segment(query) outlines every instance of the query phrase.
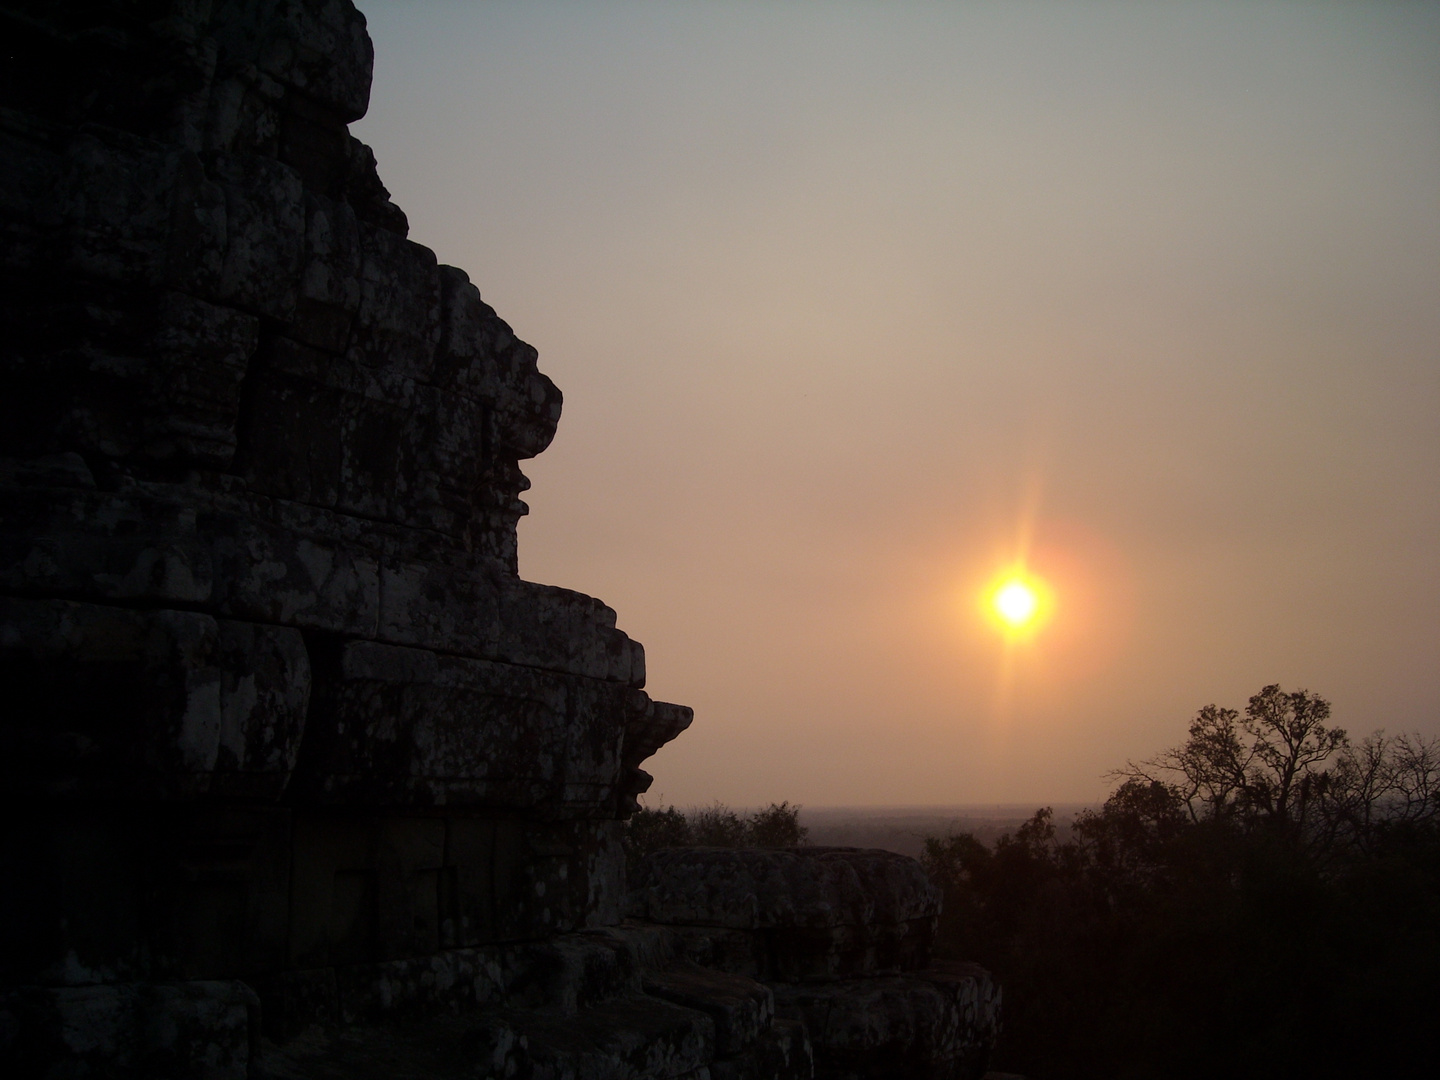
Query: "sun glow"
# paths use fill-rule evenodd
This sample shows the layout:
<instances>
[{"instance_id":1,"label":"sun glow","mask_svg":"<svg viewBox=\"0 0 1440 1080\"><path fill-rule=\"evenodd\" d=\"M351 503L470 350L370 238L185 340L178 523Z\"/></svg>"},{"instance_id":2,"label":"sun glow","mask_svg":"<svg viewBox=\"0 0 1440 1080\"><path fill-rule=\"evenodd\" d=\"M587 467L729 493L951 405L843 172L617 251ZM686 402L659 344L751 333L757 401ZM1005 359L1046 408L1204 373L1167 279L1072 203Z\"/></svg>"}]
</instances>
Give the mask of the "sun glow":
<instances>
[{"instance_id":1,"label":"sun glow","mask_svg":"<svg viewBox=\"0 0 1440 1080\"><path fill-rule=\"evenodd\" d=\"M999 576L986 591L984 605L988 614L1004 631L1013 636L1035 631L1046 618L1052 605L1052 598L1048 586L1037 578L1023 571L1013 569Z\"/></svg>"},{"instance_id":2,"label":"sun glow","mask_svg":"<svg viewBox=\"0 0 1440 1080\"><path fill-rule=\"evenodd\" d=\"M1029 622L1035 615L1038 605L1038 600L1034 590L1021 581L1012 581L998 590L993 599L993 606L1002 619L1012 626L1019 627Z\"/></svg>"}]
</instances>

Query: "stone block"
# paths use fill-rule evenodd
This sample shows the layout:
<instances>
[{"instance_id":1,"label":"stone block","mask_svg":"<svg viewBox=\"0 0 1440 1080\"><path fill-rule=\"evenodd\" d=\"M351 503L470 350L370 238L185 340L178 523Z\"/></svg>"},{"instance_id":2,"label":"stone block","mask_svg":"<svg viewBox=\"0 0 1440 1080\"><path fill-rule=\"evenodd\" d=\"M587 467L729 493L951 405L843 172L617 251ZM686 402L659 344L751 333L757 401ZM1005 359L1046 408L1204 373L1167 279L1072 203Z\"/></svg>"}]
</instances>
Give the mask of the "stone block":
<instances>
[{"instance_id":1,"label":"stone block","mask_svg":"<svg viewBox=\"0 0 1440 1080\"><path fill-rule=\"evenodd\" d=\"M98 286L46 296L32 313L29 327L13 336L5 367L21 397L7 402L7 415L23 402L24 412L9 415L3 443L19 458L75 450L120 461L177 467L227 468L234 457L242 381L258 335L254 318L175 292L144 290L138 294Z\"/></svg>"},{"instance_id":2,"label":"stone block","mask_svg":"<svg viewBox=\"0 0 1440 1080\"><path fill-rule=\"evenodd\" d=\"M176 292L164 293L159 303L158 327L143 350L144 361L134 368L134 381L142 385L140 414L144 419L143 440L135 453L148 460L192 462L210 468L229 468L235 455L241 384L259 339L258 322L254 317Z\"/></svg>"},{"instance_id":3,"label":"stone block","mask_svg":"<svg viewBox=\"0 0 1440 1080\"><path fill-rule=\"evenodd\" d=\"M578 1080L638 1080L653 1078L678 1078L699 1074L715 1056L714 1023L708 1015L653 998L636 996L609 1001L570 1016L541 1013L524 1013L507 1016L517 1032L525 1037L535 1076L574 1077Z\"/></svg>"},{"instance_id":4,"label":"stone block","mask_svg":"<svg viewBox=\"0 0 1440 1080\"><path fill-rule=\"evenodd\" d=\"M504 1003L510 1009L543 1009L570 1016L622 995L637 993L641 987L641 972L634 952L623 942L596 935L568 934L554 937L546 941L513 945L503 950L502 971Z\"/></svg>"},{"instance_id":5,"label":"stone block","mask_svg":"<svg viewBox=\"0 0 1440 1080\"><path fill-rule=\"evenodd\" d=\"M375 962L378 957L377 825L365 817L341 817L300 815L294 825L289 967L300 969Z\"/></svg>"},{"instance_id":6,"label":"stone block","mask_svg":"<svg viewBox=\"0 0 1440 1080\"><path fill-rule=\"evenodd\" d=\"M210 524L216 580L224 584L217 610L228 616L360 637L374 637L379 607L379 556L367 545L364 525L325 511L286 500L254 498L221 501Z\"/></svg>"},{"instance_id":7,"label":"stone block","mask_svg":"<svg viewBox=\"0 0 1440 1080\"><path fill-rule=\"evenodd\" d=\"M718 972L683 963L661 971L647 972L641 981L645 993L708 1014L715 1023L717 1057L724 1058L741 1054L768 1030L774 1017L774 1000L772 992L763 984L743 976Z\"/></svg>"},{"instance_id":8,"label":"stone block","mask_svg":"<svg viewBox=\"0 0 1440 1080\"><path fill-rule=\"evenodd\" d=\"M445 929L447 944L466 946L502 940L502 924L505 912L514 909L505 903L512 889L512 876L521 844L522 825L518 822L488 815L458 815L450 819L447 840L447 865L454 868L455 904L450 923Z\"/></svg>"},{"instance_id":9,"label":"stone block","mask_svg":"<svg viewBox=\"0 0 1440 1080\"><path fill-rule=\"evenodd\" d=\"M11 810L0 836L7 872L0 881L0 905L8 916L0 932L4 982L50 985L81 985L137 979L249 977L284 963L289 901L289 813L278 807L190 804L182 813L160 804L79 804Z\"/></svg>"},{"instance_id":10,"label":"stone block","mask_svg":"<svg viewBox=\"0 0 1440 1080\"><path fill-rule=\"evenodd\" d=\"M250 63L223 55L212 79L197 139L206 153L273 155L277 153L285 87Z\"/></svg>"},{"instance_id":11,"label":"stone block","mask_svg":"<svg viewBox=\"0 0 1440 1080\"><path fill-rule=\"evenodd\" d=\"M930 920L907 923L858 927L798 928L747 930L698 926L674 926L685 956L703 966L778 983L827 981L919 970L928 961L934 926Z\"/></svg>"},{"instance_id":12,"label":"stone block","mask_svg":"<svg viewBox=\"0 0 1440 1080\"><path fill-rule=\"evenodd\" d=\"M26 461L0 461L0 588L17 594L59 594L87 599L206 605L221 615L362 636L375 635L380 593L378 542L370 524L289 501L250 496L186 492L167 484L126 482L120 491L99 491L82 457L70 454Z\"/></svg>"},{"instance_id":13,"label":"stone block","mask_svg":"<svg viewBox=\"0 0 1440 1080\"><path fill-rule=\"evenodd\" d=\"M256 154L216 154L212 166L225 194L226 236L223 264L214 299L252 314L287 322L294 316L302 267L306 215L303 183L291 168L269 157Z\"/></svg>"},{"instance_id":14,"label":"stone block","mask_svg":"<svg viewBox=\"0 0 1440 1080\"><path fill-rule=\"evenodd\" d=\"M194 130L183 110L202 91L213 67L214 45L192 33L198 20L194 5L177 5L159 14L50 4L30 4L7 8L5 33L14 43L12 88L7 94L7 104L70 126L99 121L158 138L180 141Z\"/></svg>"},{"instance_id":15,"label":"stone block","mask_svg":"<svg viewBox=\"0 0 1440 1080\"><path fill-rule=\"evenodd\" d=\"M54 216L63 224L57 238L60 269L86 278L118 284L160 286L177 279L218 283L229 224L222 190L207 178L197 156L121 131L92 125L69 140L54 193Z\"/></svg>"},{"instance_id":16,"label":"stone block","mask_svg":"<svg viewBox=\"0 0 1440 1080\"><path fill-rule=\"evenodd\" d=\"M352 966L434 954L459 942L473 943L496 940L495 898L517 885L506 874L514 868L495 865L495 843L475 844L473 822L434 816L305 813L298 819L294 833L295 857L291 932L292 964L302 967L326 965Z\"/></svg>"},{"instance_id":17,"label":"stone block","mask_svg":"<svg viewBox=\"0 0 1440 1080\"><path fill-rule=\"evenodd\" d=\"M76 274L90 281L207 291L220 282L229 226L224 190L210 177L196 154L115 128L91 124L67 141L53 190L33 208L37 220L55 223L50 257L61 271Z\"/></svg>"},{"instance_id":18,"label":"stone block","mask_svg":"<svg viewBox=\"0 0 1440 1080\"><path fill-rule=\"evenodd\" d=\"M441 924L454 916L454 870L447 863L445 846L447 822L429 818L386 818L380 820L375 846L376 916L377 951L382 960L436 953L442 945Z\"/></svg>"},{"instance_id":19,"label":"stone block","mask_svg":"<svg viewBox=\"0 0 1440 1080\"><path fill-rule=\"evenodd\" d=\"M627 921L616 924L613 921L584 931L586 937L607 941L611 947L624 951L634 958L633 962L636 968L643 971L660 970L671 966L681 958L674 929L656 925Z\"/></svg>"},{"instance_id":20,"label":"stone block","mask_svg":"<svg viewBox=\"0 0 1440 1080\"><path fill-rule=\"evenodd\" d=\"M258 980L256 988L262 1004L262 1013L265 1037L281 1043L288 1042L308 1029L334 1029L342 1024L336 969L330 967L283 970L267 979Z\"/></svg>"},{"instance_id":21,"label":"stone block","mask_svg":"<svg viewBox=\"0 0 1440 1080\"><path fill-rule=\"evenodd\" d=\"M192 146L175 160L176 183L164 269L165 286L171 290L212 300L222 296L227 255L234 228L243 226L245 222L234 220L230 203L232 196L218 179L208 172L202 159Z\"/></svg>"},{"instance_id":22,"label":"stone block","mask_svg":"<svg viewBox=\"0 0 1440 1080\"><path fill-rule=\"evenodd\" d=\"M957 961L933 960L927 968L916 972L916 976L934 985L954 1008L958 1016L961 1030L967 1043L987 1050L993 1046L1001 1031L1002 992L987 970L975 963Z\"/></svg>"},{"instance_id":23,"label":"stone block","mask_svg":"<svg viewBox=\"0 0 1440 1080\"><path fill-rule=\"evenodd\" d=\"M670 849L647 858L635 887L636 916L667 924L715 926L743 929L854 926L901 923L938 916L939 895L916 860L890 852L873 849L808 847L792 849Z\"/></svg>"},{"instance_id":24,"label":"stone block","mask_svg":"<svg viewBox=\"0 0 1440 1080\"><path fill-rule=\"evenodd\" d=\"M408 560L392 559L382 563L378 638L398 645L427 646L462 656L496 658L500 657L500 605L504 586L494 573L434 560Z\"/></svg>"},{"instance_id":25,"label":"stone block","mask_svg":"<svg viewBox=\"0 0 1440 1080\"><path fill-rule=\"evenodd\" d=\"M365 18L346 0L300 0L279 5L263 20L248 28L256 65L278 81L333 109L344 124L360 119L367 111L373 64L373 48L366 30Z\"/></svg>"},{"instance_id":26,"label":"stone block","mask_svg":"<svg viewBox=\"0 0 1440 1080\"><path fill-rule=\"evenodd\" d=\"M239 982L186 982L171 984L126 984L68 989L11 991L0 1000L0 1023L13 1034L0 1051L7 1073L12 1076L175 1077L204 1077L208 1080L246 1080L258 1045L258 1001L249 986Z\"/></svg>"},{"instance_id":27,"label":"stone block","mask_svg":"<svg viewBox=\"0 0 1440 1080\"><path fill-rule=\"evenodd\" d=\"M598 600L569 590L512 579L502 579L499 601L500 635L497 658L510 663L561 671L638 686L644 681L643 649L616 628L616 612Z\"/></svg>"},{"instance_id":28,"label":"stone block","mask_svg":"<svg viewBox=\"0 0 1440 1080\"><path fill-rule=\"evenodd\" d=\"M284 97L280 118L276 155L281 161L295 170L309 190L333 198L342 197L348 164L349 136L345 122L334 109L305 94L288 92Z\"/></svg>"},{"instance_id":29,"label":"stone block","mask_svg":"<svg viewBox=\"0 0 1440 1080\"><path fill-rule=\"evenodd\" d=\"M291 324L291 332L303 343L335 353L343 353L348 346L350 329L360 302L360 258L358 226L353 209L348 204L328 199L311 191L306 192L305 256L295 317Z\"/></svg>"},{"instance_id":30,"label":"stone block","mask_svg":"<svg viewBox=\"0 0 1440 1080\"><path fill-rule=\"evenodd\" d=\"M276 799L283 793L298 758L308 709L311 684L309 660L301 633L296 629L218 619L221 677L221 729L211 794L247 798Z\"/></svg>"},{"instance_id":31,"label":"stone block","mask_svg":"<svg viewBox=\"0 0 1440 1080\"><path fill-rule=\"evenodd\" d=\"M322 508L334 508L338 502L344 458L347 418L352 406L347 393L294 371L302 358L313 359L315 367L323 367L329 358L283 338L267 343L248 385L248 424L238 458L248 486L258 493Z\"/></svg>"},{"instance_id":32,"label":"stone block","mask_svg":"<svg viewBox=\"0 0 1440 1080\"><path fill-rule=\"evenodd\" d=\"M313 1024L332 1029L340 1024L379 1024L471 1013L478 1008L537 1011L569 1017L617 998L638 996L642 978L652 978L651 965L663 954L666 965L674 959L666 951L657 952L656 932L651 928L607 929L551 936L548 940L451 949L389 961L289 971L260 982L268 1035L287 1041ZM724 975L709 984L712 1007L726 1014L733 1033L768 1028L773 1011L767 991L755 984L726 983ZM681 990L676 991L704 994L704 987ZM751 995L746 1000L736 997L737 988Z\"/></svg>"},{"instance_id":33,"label":"stone block","mask_svg":"<svg viewBox=\"0 0 1440 1080\"><path fill-rule=\"evenodd\" d=\"M384 565L379 636L397 644L424 645L444 651L632 685L644 684L644 650L615 627L615 612L603 603L576 592L521 582L492 563L474 567L457 561L395 559Z\"/></svg>"},{"instance_id":34,"label":"stone block","mask_svg":"<svg viewBox=\"0 0 1440 1080\"><path fill-rule=\"evenodd\" d=\"M0 599L0 662L13 698L4 729L12 766L24 760L27 767L12 778L17 790L39 790L53 795L144 794L198 795L210 793L274 799L283 791L295 761L307 708L310 668L298 631L218 621L208 615L179 611L141 611L70 602Z\"/></svg>"},{"instance_id":35,"label":"stone block","mask_svg":"<svg viewBox=\"0 0 1440 1080\"><path fill-rule=\"evenodd\" d=\"M135 812L107 807L101 814L70 807L57 814L48 806L10 806L0 828L0 856L7 871L0 877L0 984L9 985L75 986L152 977L145 898L149 884L146 836L152 831L149 822Z\"/></svg>"},{"instance_id":36,"label":"stone block","mask_svg":"<svg viewBox=\"0 0 1440 1080\"><path fill-rule=\"evenodd\" d=\"M998 1027L998 1004L983 968L972 973L974 999L993 1002L991 1009L974 1008L967 1017L956 1003L962 992L945 978L964 979L958 976L942 976L940 983L923 973L827 983L775 987L776 1008L779 1015L805 1023L814 1049L817 1076L845 1080L977 1080L984 1072Z\"/></svg>"},{"instance_id":37,"label":"stone block","mask_svg":"<svg viewBox=\"0 0 1440 1080\"><path fill-rule=\"evenodd\" d=\"M767 1029L760 1033L755 1042L734 1056L712 1062L709 1068L710 1080L815 1080L814 1054L805 1026L798 1021L775 1018Z\"/></svg>"},{"instance_id":38,"label":"stone block","mask_svg":"<svg viewBox=\"0 0 1440 1080\"><path fill-rule=\"evenodd\" d=\"M616 684L560 676L544 671L371 642L343 644L330 671L316 673L323 685L309 718L310 748L302 780L306 797L329 802L367 800L376 805L482 805L523 808L542 804L600 808L613 799L626 707L624 689Z\"/></svg>"},{"instance_id":39,"label":"stone block","mask_svg":"<svg viewBox=\"0 0 1440 1080\"><path fill-rule=\"evenodd\" d=\"M441 264L437 266L440 288L440 333L431 378L435 385L485 401L496 401L505 385L500 357L518 342L511 329L481 297L465 272L457 267Z\"/></svg>"},{"instance_id":40,"label":"stone block","mask_svg":"<svg viewBox=\"0 0 1440 1080\"><path fill-rule=\"evenodd\" d=\"M294 835L290 966L302 969L372 963L429 954L443 948L540 939L618 920L619 867L624 864L615 821L543 822L460 813L432 816L305 812L297 818ZM623 949L620 944L600 942L594 951Z\"/></svg>"},{"instance_id":41,"label":"stone block","mask_svg":"<svg viewBox=\"0 0 1440 1080\"><path fill-rule=\"evenodd\" d=\"M205 788L218 756L221 725L221 676L218 626L212 617L184 611L139 611L68 602L0 598L0 668L11 698L3 726L11 791L51 794L197 793Z\"/></svg>"},{"instance_id":42,"label":"stone block","mask_svg":"<svg viewBox=\"0 0 1440 1080\"><path fill-rule=\"evenodd\" d=\"M99 491L84 459L74 452L27 462L6 461L0 468L0 589L20 595L62 595L86 599L204 604L213 596L214 571L211 548L198 529L199 514L193 502L173 494L131 489L121 492Z\"/></svg>"},{"instance_id":43,"label":"stone block","mask_svg":"<svg viewBox=\"0 0 1440 1080\"><path fill-rule=\"evenodd\" d=\"M383 367L396 374L427 381L430 377L440 333L440 278L435 253L390 231L362 222L359 227L361 259L360 276L360 303L353 334L353 357L361 366Z\"/></svg>"},{"instance_id":44,"label":"stone block","mask_svg":"<svg viewBox=\"0 0 1440 1080\"><path fill-rule=\"evenodd\" d=\"M148 924L147 945L153 978L253 978L275 971L286 963L291 881L291 815L287 808L203 803L178 814L158 807L138 817L135 828L144 845L140 856L147 873L144 893L137 899ZM100 887L107 896L112 890L107 882Z\"/></svg>"},{"instance_id":45,"label":"stone block","mask_svg":"<svg viewBox=\"0 0 1440 1080\"><path fill-rule=\"evenodd\" d=\"M360 642L344 645L337 677L316 719L316 755L310 780L316 797L431 803L448 803L458 798L524 808L559 793L563 784L571 713L571 688L564 681L483 661L467 660L422 650Z\"/></svg>"},{"instance_id":46,"label":"stone block","mask_svg":"<svg viewBox=\"0 0 1440 1080\"><path fill-rule=\"evenodd\" d=\"M411 492L415 479L415 448L432 416L425 407L435 404L412 380L391 376L383 380L388 386L367 386L360 392L342 392L340 419L341 431L337 510L363 517L402 523L428 525Z\"/></svg>"},{"instance_id":47,"label":"stone block","mask_svg":"<svg viewBox=\"0 0 1440 1080\"><path fill-rule=\"evenodd\" d=\"M649 700L648 695L632 695L632 707L628 718L622 755L622 772L617 804L622 815L627 817L638 808L637 796L648 790L653 778L638 765L689 727L693 719L693 711L687 707ZM643 683L643 665L639 676Z\"/></svg>"},{"instance_id":48,"label":"stone block","mask_svg":"<svg viewBox=\"0 0 1440 1080\"><path fill-rule=\"evenodd\" d=\"M516 337L510 327L485 303L462 270L441 265L441 329L432 378L437 385L490 404L495 414L493 435L496 451L522 459L536 456L548 446L553 437L563 404L559 389L536 368L537 351Z\"/></svg>"},{"instance_id":49,"label":"stone block","mask_svg":"<svg viewBox=\"0 0 1440 1080\"><path fill-rule=\"evenodd\" d=\"M871 1077L904 1080L945 1076L942 1066L954 1056L958 1034L956 1019L947 1012L943 998L924 984L908 985L897 979L825 984L821 987L781 988L777 994L777 1007L790 1018L804 1023L812 1041L819 1075L838 1080L858 1080Z\"/></svg>"},{"instance_id":50,"label":"stone block","mask_svg":"<svg viewBox=\"0 0 1440 1080\"><path fill-rule=\"evenodd\" d=\"M684 933L691 958L769 981L819 981L916 969L927 964L939 909L939 897L917 861L885 851L837 848L802 848L785 850L676 849L654 853L643 862L628 899L631 916L686 929Z\"/></svg>"},{"instance_id":51,"label":"stone block","mask_svg":"<svg viewBox=\"0 0 1440 1080\"><path fill-rule=\"evenodd\" d=\"M0 130L0 270L18 277L33 274L35 266L41 262L44 240L59 224L58 209L52 197L58 185L62 167L62 158L39 139L28 136L22 125L19 131Z\"/></svg>"},{"instance_id":52,"label":"stone block","mask_svg":"<svg viewBox=\"0 0 1440 1080\"><path fill-rule=\"evenodd\" d=\"M667 926L676 935L677 951L688 960L704 967L756 979L771 977L774 965L770 962L769 935L756 931L703 926Z\"/></svg>"},{"instance_id":53,"label":"stone block","mask_svg":"<svg viewBox=\"0 0 1440 1080\"><path fill-rule=\"evenodd\" d=\"M532 940L587 928L611 925L619 921L623 868L619 823L604 819L544 822L513 820L496 831L491 887L492 923L497 941Z\"/></svg>"},{"instance_id":54,"label":"stone block","mask_svg":"<svg viewBox=\"0 0 1440 1080\"><path fill-rule=\"evenodd\" d=\"M354 350L343 358L281 336L264 345L248 382L248 425L240 459L252 490L371 519L432 530L464 541L491 507L497 472L485 453L487 410L476 401L428 386L410 377L358 364Z\"/></svg>"},{"instance_id":55,"label":"stone block","mask_svg":"<svg viewBox=\"0 0 1440 1080\"><path fill-rule=\"evenodd\" d=\"M569 1016L618 997L638 995L644 954L626 934L593 931L555 936L543 941L449 949L395 960L288 972L261 983L268 1030L272 1037L289 1039L309 1025L374 1024L467 1013L481 1007L544 1011Z\"/></svg>"},{"instance_id":56,"label":"stone block","mask_svg":"<svg viewBox=\"0 0 1440 1080\"><path fill-rule=\"evenodd\" d=\"M534 1071L526 1038L506 1019L493 1013L441 1014L421 1020L323 1030L313 1027L286 1038L283 1043L264 1042L258 1076L293 1080L488 1080L555 1075Z\"/></svg>"},{"instance_id":57,"label":"stone block","mask_svg":"<svg viewBox=\"0 0 1440 1080\"><path fill-rule=\"evenodd\" d=\"M452 561L391 559L381 567L380 639L398 644L421 645L441 651L641 687L645 676L643 647L615 627L616 613L598 600L573 591L520 581L491 564L476 565ZM632 751L685 723L683 707L661 705L657 714L645 698L631 710L645 730L638 729Z\"/></svg>"},{"instance_id":58,"label":"stone block","mask_svg":"<svg viewBox=\"0 0 1440 1080\"><path fill-rule=\"evenodd\" d=\"M391 487L397 492L386 515L391 519L460 537L484 529L484 512L492 507L493 498L487 489L496 480L496 468L487 451L490 410L483 404L459 395L423 385L415 387L413 407L399 427L397 484ZM513 492L505 491L505 500L513 500Z\"/></svg>"},{"instance_id":59,"label":"stone block","mask_svg":"<svg viewBox=\"0 0 1440 1080\"><path fill-rule=\"evenodd\" d=\"M596 821L577 822L573 827L583 838L583 881L585 890L582 925L588 928L613 927L621 921L624 898L625 857L622 845L623 822L603 818Z\"/></svg>"},{"instance_id":60,"label":"stone block","mask_svg":"<svg viewBox=\"0 0 1440 1080\"><path fill-rule=\"evenodd\" d=\"M338 1020L348 1025L471 1013L478 1008L498 1004L503 996L503 972L497 948L449 950L381 963L340 968L333 971ZM313 1003L308 995L303 1001L295 1000L287 1017L293 1030L303 1028L301 1009L315 1007L326 999L316 995ZM326 1013L316 1007L310 1022L327 1024Z\"/></svg>"},{"instance_id":61,"label":"stone block","mask_svg":"<svg viewBox=\"0 0 1440 1080\"><path fill-rule=\"evenodd\" d=\"M357 219L403 238L408 234L408 221L403 211L391 201L388 191L379 178L373 151L351 135L348 144L348 157L345 181L344 200L355 209Z\"/></svg>"}]
</instances>

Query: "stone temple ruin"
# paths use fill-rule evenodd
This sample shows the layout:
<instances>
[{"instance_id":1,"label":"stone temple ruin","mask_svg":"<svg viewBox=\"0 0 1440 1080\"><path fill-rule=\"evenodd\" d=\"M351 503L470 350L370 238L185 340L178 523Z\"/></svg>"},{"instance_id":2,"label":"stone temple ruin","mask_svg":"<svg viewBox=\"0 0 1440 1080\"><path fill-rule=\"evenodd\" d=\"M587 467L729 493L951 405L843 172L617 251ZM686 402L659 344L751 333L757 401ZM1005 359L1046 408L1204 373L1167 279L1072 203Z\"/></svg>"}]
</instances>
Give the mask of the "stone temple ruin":
<instances>
[{"instance_id":1,"label":"stone temple ruin","mask_svg":"<svg viewBox=\"0 0 1440 1080\"><path fill-rule=\"evenodd\" d=\"M345 0L129 0L92 4L0 4L5 48L0 160L4 338L0 430L0 657L5 808L0 959L0 1069L9 1077L411 1077L624 1078L977 1077L996 1031L998 994L978 967L930 962L938 898L914 861L874 850L671 851L652 856L626 896L622 825L650 781L639 765L691 722L691 710L647 697L643 653L598 600L518 579L515 546L524 460L547 447L560 413L561 395L464 274L406 238L406 219L379 182L372 153L346 131L367 109L372 55L363 17Z\"/></svg>"}]
</instances>

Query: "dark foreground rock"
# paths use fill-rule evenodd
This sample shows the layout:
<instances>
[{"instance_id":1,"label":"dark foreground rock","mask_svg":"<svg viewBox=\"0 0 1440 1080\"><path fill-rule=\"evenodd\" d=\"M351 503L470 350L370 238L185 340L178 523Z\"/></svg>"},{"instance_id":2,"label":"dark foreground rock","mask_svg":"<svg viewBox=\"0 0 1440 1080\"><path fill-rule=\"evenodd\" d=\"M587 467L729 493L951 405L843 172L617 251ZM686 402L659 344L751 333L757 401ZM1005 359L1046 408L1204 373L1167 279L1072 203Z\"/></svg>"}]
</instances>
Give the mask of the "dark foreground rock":
<instances>
[{"instance_id":1,"label":"dark foreground rock","mask_svg":"<svg viewBox=\"0 0 1440 1080\"><path fill-rule=\"evenodd\" d=\"M938 893L915 860L886 851L821 847L781 850L673 849L647 857L628 896L629 914L669 928L681 952L691 961L770 984L778 1016L803 1024L813 1047L817 1077L851 1080L866 1078L972 1080L982 1074L998 1034L1000 995L986 971L976 965L933 961L930 954L940 907Z\"/></svg>"},{"instance_id":2,"label":"dark foreground rock","mask_svg":"<svg viewBox=\"0 0 1440 1080\"><path fill-rule=\"evenodd\" d=\"M722 865L675 856L643 886L642 923L624 924L622 824L649 783L642 762L691 723L691 710L646 695L644 655L601 601L517 577L516 522L526 512L521 462L546 449L560 414L561 394L465 275L414 242L349 124L366 111L373 54L363 18L347 0L0 4L0 378L0 1066L14 1077L812 1077L898 1048L953 1074L955 1011L971 1000L924 966L936 905L917 868L865 854L817 853ZM879 1034L855 1034L858 1014L881 1017ZM778 986L826 986L827 999Z\"/></svg>"}]
</instances>

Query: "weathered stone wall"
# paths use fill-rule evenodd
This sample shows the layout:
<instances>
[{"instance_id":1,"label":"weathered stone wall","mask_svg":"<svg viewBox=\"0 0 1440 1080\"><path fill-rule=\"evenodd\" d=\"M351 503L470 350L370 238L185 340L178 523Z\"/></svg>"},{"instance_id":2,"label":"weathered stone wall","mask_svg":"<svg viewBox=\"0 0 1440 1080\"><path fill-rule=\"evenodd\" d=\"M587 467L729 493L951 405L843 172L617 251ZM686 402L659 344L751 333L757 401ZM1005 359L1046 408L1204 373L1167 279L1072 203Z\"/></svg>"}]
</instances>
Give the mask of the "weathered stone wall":
<instances>
[{"instance_id":1,"label":"weathered stone wall","mask_svg":"<svg viewBox=\"0 0 1440 1080\"><path fill-rule=\"evenodd\" d=\"M0 983L44 987L245 978L267 995L286 972L388 961L618 922L622 883L618 823L647 781L638 764L689 722L689 711L645 696L643 652L598 600L518 579L515 536L526 483L518 463L547 447L560 414L561 394L463 273L406 239L407 223L377 178L373 155L346 130L367 108L373 54L362 16L345 0L138 1L112 4L6 4L0 12L7 52L0 109L0 371L0 725L5 873Z\"/></svg>"},{"instance_id":2,"label":"weathered stone wall","mask_svg":"<svg viewBox=\"0 0 1440 1080\"><path fill-rule=\"evenodd\" d=\"M883 850L812 847L787 850L674 849L654 853L645 860L627 898L628 912L637 919L666 928L682 957L705 968L761 981L773 995L776 1017L802 1025L811 1044L816 1076L834 1080L891 1080L895 1078L973 1080L982 1074L999 1031L1000 993L986 972L975 964L934 961L931 956L941 897L916 860Z\"/></svg>"},{"instance_id":3,"label":"weathered stone wall","mask_svg":"<svg viewBox=\"0 0 1440 1080\"><path fill-rule=\"evenodd\" d=\"M372 53L363 18L347 0L114 0L98 3L0 2L0 755L0 1071L15 1077L467 1077L808 1080L903 1051L907 1076L969 1077L978 1058L959 1054L957 991L924 968L934 899L916 868L853 852L788 863L780 892L744 877L771 863L666 864L690 876L649 879L638 922L625 922L621 824L650 780L639 765L691 722L690 710L647 697L643 653L599 600L518 579L515 534L526 483L518 464L547 447L560 414L561 395L463 273L412 242L366 148L346 130L367 109ZM892 1002L881 1036L845 1035L872 999ZM963 1038L994 1029L983 1007Z\"/></svg>"}]
</instances>

